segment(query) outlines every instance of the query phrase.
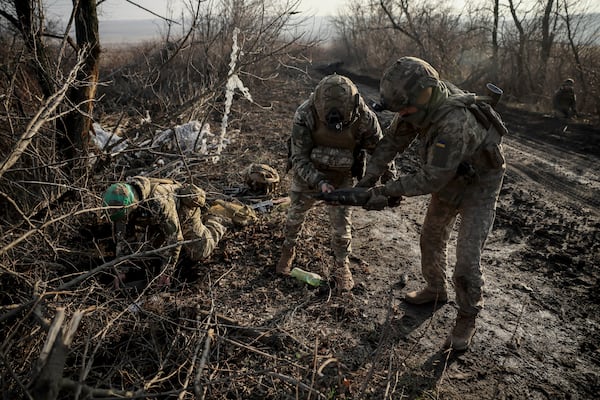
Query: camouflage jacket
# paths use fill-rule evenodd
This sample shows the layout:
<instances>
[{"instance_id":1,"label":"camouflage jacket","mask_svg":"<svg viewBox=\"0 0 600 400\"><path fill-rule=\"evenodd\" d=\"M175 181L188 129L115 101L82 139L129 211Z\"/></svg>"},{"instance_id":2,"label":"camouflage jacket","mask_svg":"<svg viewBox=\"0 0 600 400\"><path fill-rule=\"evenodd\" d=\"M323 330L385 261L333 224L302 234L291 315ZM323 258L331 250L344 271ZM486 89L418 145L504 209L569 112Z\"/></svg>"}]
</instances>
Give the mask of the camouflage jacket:
<instances>
[{"instance_id":1,"label":"camouflage jacket","mask_svg":"<svg viewBox=\"0 0 600 400\"><path fill-rule=\"evenodd\" d=\"M561 86L555 93L553 97L553 105L554 109L566 112L576 112L576 96L574 92L573 87L565 86Z\"/></svg>"},{"instance_id":2,"label":"camouflage jacket","mask_svg":"<svg viewBox=\"0 0 600 400\"><path fill-rule=\"evenodd\" d=\"M176 193L183 186L167 179L156 179L137 176L127 180L138 192L141 198L135 209L129 215L126 224L117 225L117 237L120 242L119 247L125 245L125 231L134 231L136 226L145 228L149 236L145 239L154 247L169 247L159 253L168 273L173 272L181 251L181 243L184 239L178 211L181 205Z\"/></svg>"},{"instance_id":3,"label":"camouflage jacket","mask_svg":"<svg viewBox=\"0 0 600 400\"><path fill-rule=\"evenodd\" d=\"M320 129L325 129L323 122L319 120L313 106L312 97L298 107L294 117L291 138L291 160L294 173L294 181L292 185L292 190L315 189L321 180L330 180L331 176L326 169L314 162L314 151L317 146L313 139L313 133ZM355 148L372 153L382 137L382 131L376 116L367 106L362 98L360 98L357 120L350 126L343 130L353 130ZM332 135L341 135L341 132L330 131ZM350 176L350 167L346 174Z\"/></svg>"},{"instance_id":4,"label":"camouflage jacket","mask_svg":"<svg viewBox=\"0 0 600 400\"><path fill-rule=\"evenodd\" d=\"M474 167L478 174L484 174L488 171L504 169L504 159L501 152L502 133L493 125L485 127L464 104L462 94L455 94L450 96L426 118L425 126L415 126L404 120L397 114L374 152L368 165L364 179L368 180L381 175L385 169L388 162L405 150L417 136L420 141L420 154L423 164L421 170L413 174L401 176L396 180L386 183L386 194L390 196L414 196L450 190L462 190L456 182L460 164L464 162ZM499 124L503 127L502 123L496 113Z\"/></svg>"}]
</instances>

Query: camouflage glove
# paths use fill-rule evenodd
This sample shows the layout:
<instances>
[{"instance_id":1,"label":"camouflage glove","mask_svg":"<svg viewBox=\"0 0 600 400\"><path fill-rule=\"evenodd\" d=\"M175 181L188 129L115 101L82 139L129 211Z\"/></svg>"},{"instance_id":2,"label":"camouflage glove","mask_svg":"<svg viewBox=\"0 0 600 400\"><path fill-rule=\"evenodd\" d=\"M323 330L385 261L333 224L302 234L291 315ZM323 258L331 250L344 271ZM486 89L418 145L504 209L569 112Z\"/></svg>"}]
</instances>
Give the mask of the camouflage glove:
<instances>
[{"instance_id":1,"label":"camouflage glove","mask_svg":"<svg viewBox=\"0 0 600 400\"><path fill-rule=\"evenodd\" d=\"M370 196L368 201L362 207L367 210L383 210L388 204L388 197L385 193L385 185L378 185L380 186L375 186L369 189Z\"/></svg>"},{"instance_id":2,"label":"camouflage glove","mask_svg":"<svg viewBox=\"0 0 600 400\"><path fill-rule=\"evenodd\" d=\"M230 202L218 199L215 202L213 206L209 208L209 214L218 216L232 221L235 226L246 226L255 222L257 219L255 212L249 207L240 203Z\"/></svg>"},{"instance_id":3,"label":"camouflage glove","mask_svg":"<svg viewBox=\"0 0 600 400\"><path fill-rule=\"evenodd\" d=\"M191 208L204 207L206 202L206 194L204 190L193 184L186 184L179 189L177 194L181 197L181 203L186 207Z\"/></svg>"}]
</instances>

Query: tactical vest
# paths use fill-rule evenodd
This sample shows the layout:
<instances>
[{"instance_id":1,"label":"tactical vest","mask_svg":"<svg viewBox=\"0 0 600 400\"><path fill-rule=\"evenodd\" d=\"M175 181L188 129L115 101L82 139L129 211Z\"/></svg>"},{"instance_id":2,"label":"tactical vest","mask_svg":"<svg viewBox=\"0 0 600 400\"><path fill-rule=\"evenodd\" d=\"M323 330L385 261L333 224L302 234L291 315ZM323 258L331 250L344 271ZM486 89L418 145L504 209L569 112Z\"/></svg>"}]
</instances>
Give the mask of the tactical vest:
<instances>
[{"instance_id":1,"label":"tactical vest","mask_svg":"<svg viewBox=\"0 0 600 400\"><path fill-rule=\"evenodd\" d=\"M451 90L451 94L445 103L437 110L433 120L438 121L454 109L458 108L467 109L475 118L480 126L486 131L486 135L469 160L465 160L459 167L458 175L463 175L465 170L496 170L504 167L505 161L502 154L501 143L502 137L509 132L497 112L488 104L484 102L479 102L474 94L461 92L457 93Z\"/></svg>"},{"instance_id":2,"label":"tactical vest","mask_svg":"<svg viewBox=\"0 0 600 400\"><path fill-rule=\"evenodd\" d=\"M325 124L320 121L316 121L316 127L311 134L314 147L310 156L312 162L316 165L319 170L337 172L349 172L354 162L355 158L354 152L357 146L357 137L359 124L357 119L353 124L339 132L333 131L327 128Z\"/></svg>"}]
</instances>

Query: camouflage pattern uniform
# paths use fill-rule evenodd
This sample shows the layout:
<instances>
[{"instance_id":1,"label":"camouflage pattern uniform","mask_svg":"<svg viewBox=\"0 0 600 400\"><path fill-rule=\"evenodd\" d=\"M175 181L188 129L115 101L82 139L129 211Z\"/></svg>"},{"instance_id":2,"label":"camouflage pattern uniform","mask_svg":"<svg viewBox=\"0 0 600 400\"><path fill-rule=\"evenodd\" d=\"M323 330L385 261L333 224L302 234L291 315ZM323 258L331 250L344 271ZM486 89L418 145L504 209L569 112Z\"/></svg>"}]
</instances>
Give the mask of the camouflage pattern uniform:
<instances>
[{"instance_id":1,"label":"camouflage pattern uniform","mask_svg":"<svg viewBox=\"0 0 600 400\"><path fill-rule=\"evenodd\" d=\"M118 249L122 248L126 229L144 228L147 233L148 242L153 248L162 247L170 247L159 253L165 270L169 275L173 272L183 246L188 256L194 261L200 261L210 255L227 229L220 222L220 217L208 215L206 221L202 222L200 205L204 202L204 192L193 185L184 185L165 179L158 179L136 176L127 181L137 191L138 201L135 208L129 213L127 220L116 225L116 233L119 240ZM197 200L193 198L194 190L202 193L202 198ZM181 244L184 240L193 242Z\"/></svg>"},{"instance_id":2,"label":"camouflage pattern uniform","mask_svg":"<svg viewBox=\"0 0 600 400\"><path fill-rule=\"evenodd\" d=\"M294 248L306 214L316 201L311 195L320 190L320 183L326 181L336 188L347 188L354 185L352 169L357 151L364 150L371 153L383 136L376 116L366 105L356 91L357 101L355 109L355 121L338 131L330 129L320 118L315 108L315 93L297 109L294 117L291 138L291 160L293 175L290 192L291 204L288 212L285 230L284 248ZM332 234L331 245L337 264L347 265L348 257L351 252L351 208L346 206L327 206Z\"/></svg>"},{"instance_id":3,"label":"camouflage pattern uniform","mask_svg":"<svg viewBox=\"0 0 600 400\"><path fill-rule=\"evenodd\" d=\"M417 196L431 193L431 198L420 236L422 272L432 293L440 293L443 301L446 291L447 242L459 213L461 217L458 232L455 269L453 278L460 315L477 316L483 305L482 291L484 279L480 262L481 252L494 220L497 199L500 191L505 170L505 162L502 154L501 141L506 129L499 117L486 103L482 105L487 111L487 115L474 105L474 95L465 93L448 82L437 81L433 87L431 102L418 113L402 117L397 114L372 156L360 186L371 186L383 171L387 162L405 150L414 139L418 137L423 167L416 173L402 176L386 184L383 190L386 196Z\"/></svg>"},{"instance_id":4,"label":"camouflage pattern uniform","mask_svg":"<svg viewBox=\"0 0 600 400\"><path fill-rule=\"evenodd\" d=\"M576 96L574 92L574 81L571 79L566 79L560 87L555 93L553 97L553 106L555 111L559 117L568 118L577 115L576 104Z\"/></svg>"}]
</instances>

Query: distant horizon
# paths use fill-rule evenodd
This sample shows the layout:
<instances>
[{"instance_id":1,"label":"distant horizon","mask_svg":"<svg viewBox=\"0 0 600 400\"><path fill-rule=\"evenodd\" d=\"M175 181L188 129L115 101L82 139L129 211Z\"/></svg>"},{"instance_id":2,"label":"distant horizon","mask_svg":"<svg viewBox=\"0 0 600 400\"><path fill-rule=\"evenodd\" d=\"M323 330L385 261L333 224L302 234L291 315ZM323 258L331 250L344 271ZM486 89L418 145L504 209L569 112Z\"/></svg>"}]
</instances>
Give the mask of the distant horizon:
<instances>
[{"instance_id":1,"label":"distant horizon","mask_svg":"<svg viewBox=\"0 0 600 400\"><path fill-rule=\"evenodd\" d=\"M99 19L99 31L101 44L133 44L151 40L155 40L160 39L164 32L165 26L163 20L158 18L139 19L109 19L105 20ZM328 16L315 16L308 19L305 25L307 31L319 33L320 39L327 39L331 31L331 25L329 21L332 17Z\"/></svg>"},{"instance_id":2,"label":"distant horizon","mask_svg":"<svg viewBox=\"0 0 600 400\"><path fill-rule=\"evenodd\" d=\"M159 18L138 19L99 19L99 24L100 42L107 45L132 44L161 39L165 29L165 21ZM297 29L304 27L304 32L311 32L321 40L329 40L332 35L334 35L331 22L332 16L314 16L309 18L300 26L294 27ZM590 13L585 17L600 20L600 13ZM596 29L600 22L587 24L592 29ZM600 38L596 38L595 43L600 45ZM171 33L175 32L179 25L175 25L175 29ZM184 35L183 31L180 35Z\"/></svg>"}]
</instances>

